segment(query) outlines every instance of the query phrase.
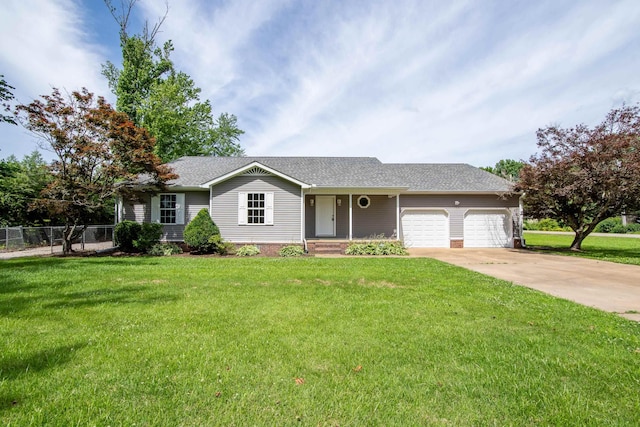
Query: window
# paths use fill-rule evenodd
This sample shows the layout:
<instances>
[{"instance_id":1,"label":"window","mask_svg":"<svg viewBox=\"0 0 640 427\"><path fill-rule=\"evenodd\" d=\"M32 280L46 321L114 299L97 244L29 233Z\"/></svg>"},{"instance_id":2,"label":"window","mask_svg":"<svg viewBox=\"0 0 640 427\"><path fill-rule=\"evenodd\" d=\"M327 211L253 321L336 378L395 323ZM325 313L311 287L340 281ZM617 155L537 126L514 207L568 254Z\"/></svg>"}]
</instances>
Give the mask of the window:
<instances>
[{"instance_id":1,"label":"window","mask_svg":"<svg viewBox=\"0 0 640 427\"><path fill-rule=\"evenodd\" d=\"M151 221L157 223L170 225L171 224L179 225L184 224L184 203L185 195L182 193L165 193L152 197L151 202Z\"/></svg>"},{"instance_id":2,"label":"window","mask_svg":"<svg viewBox=\"0 0 640 427\"><path fill-rule=\"evenodd\" d=\"M247 193L247 210L248 208L247 222L250 224L265 224L265 193Z\"/></svg>"},{"instance_id":3,"label":"window","mask_svg":"<svg viewBox=\"0 0 640 427\"><path fill-rule=\"evenodd\" d=\"M369 207L370 205L370 198L364 194L357 199L357 203L359 207L365 209Z\"/></svg>"},{"instance_id":4,"label":"window","mask_svg":"<svg viewBox=\"0 0 640 427\"><path fill-rule=\"evenodd\" d=\"M176 198L176 194L161 194L160 197L160 224L176 224L176 206L177 202Z\"/></svg>"},{"instance_id":5,"label":"window","mask_svg":"<svg viewBox=\"0 0 640 427\"><path fill-rule=\"evenodd\" d=\"M241 192L238 195L238 225L273 225L273 208L274 192L251 193Z\"/></svg>"}]
</instances>

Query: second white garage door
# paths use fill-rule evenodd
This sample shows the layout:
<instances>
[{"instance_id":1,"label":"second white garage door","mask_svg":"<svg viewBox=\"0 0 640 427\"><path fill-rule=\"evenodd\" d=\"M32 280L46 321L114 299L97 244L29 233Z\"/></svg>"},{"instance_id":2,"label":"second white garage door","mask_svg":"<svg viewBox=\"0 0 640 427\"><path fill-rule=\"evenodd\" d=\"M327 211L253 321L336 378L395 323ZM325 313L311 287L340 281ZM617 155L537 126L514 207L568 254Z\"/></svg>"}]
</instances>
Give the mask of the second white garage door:
<instances>
[{"instance_id":1,"label":"second white garage door","mask_svg":"<svg viewBox=\"0 0 640 427\"><path fill-rule=\"evenodd\" d=\"M419 210L415 211L407 211L403 212L401 222L404 243L406 247L449 247L449 222L447 212L440 210L427 211L425 210Z\"/></svg>"},{"instance_id":2,"label":"second white garage door","mask_svg":"<svg viewBox=\"0 0 640 427\"><path fill-rule=\"evenodd\" d=\"M464 247L512 247L512 232L511 217L508 211L472 210L465 215L464 222Z\"/></svg>"}]
</instances>

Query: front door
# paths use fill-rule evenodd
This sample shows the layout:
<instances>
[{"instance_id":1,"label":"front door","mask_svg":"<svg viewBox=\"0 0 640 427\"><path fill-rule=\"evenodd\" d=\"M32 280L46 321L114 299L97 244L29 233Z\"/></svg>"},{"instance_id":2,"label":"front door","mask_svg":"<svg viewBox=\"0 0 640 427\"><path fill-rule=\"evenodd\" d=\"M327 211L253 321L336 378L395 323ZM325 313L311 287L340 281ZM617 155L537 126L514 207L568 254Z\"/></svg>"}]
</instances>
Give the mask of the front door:
<instances>
[{"instance_id":1,"label":"front door","mask_svg":"<svg viewBox=\"0 0 640 427\"><path fill-rule=\"evenodd\" d=\"M316 228L316 237L335 237L335 196L316 196L315 198Z\"/></svg>"}]
</instances>

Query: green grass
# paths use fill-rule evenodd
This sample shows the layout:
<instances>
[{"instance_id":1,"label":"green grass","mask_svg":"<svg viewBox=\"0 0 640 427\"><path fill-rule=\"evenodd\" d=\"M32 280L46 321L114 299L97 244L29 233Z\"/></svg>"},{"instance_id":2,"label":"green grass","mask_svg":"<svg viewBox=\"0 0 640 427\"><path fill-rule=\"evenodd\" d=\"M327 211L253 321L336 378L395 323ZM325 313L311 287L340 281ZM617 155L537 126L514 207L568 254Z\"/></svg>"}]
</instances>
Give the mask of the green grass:
<instances>
[{"instance_id":1,"label":"green grass","mask_svg":"<svg viewBox=\"0 0 640 427\"><path fill-rule=\"evenodd\" d=\"M640 324L433 260L414 258L373 259L271 258L134 258L49 258L0 261L0 417L3 425L177 425L192 426L303 425L307 426L394 425L638 425L640 415Z\"/></svg>"},{"instance_id":2,"label":"green grass","mask_svg":"<svg viewBox=\"0 0 640 427\"><path fill-rule=\"evenodd\" d=\"M557 234L547 234L529 233L525 231L524 236L527 247L534 250L566 255L577 256L633 265L640 265L640 239L635 238L595 236L590 235L583 241L582 248L580 252L568 250L573 240L573 235Z\"/></svg>"}]
</instances>

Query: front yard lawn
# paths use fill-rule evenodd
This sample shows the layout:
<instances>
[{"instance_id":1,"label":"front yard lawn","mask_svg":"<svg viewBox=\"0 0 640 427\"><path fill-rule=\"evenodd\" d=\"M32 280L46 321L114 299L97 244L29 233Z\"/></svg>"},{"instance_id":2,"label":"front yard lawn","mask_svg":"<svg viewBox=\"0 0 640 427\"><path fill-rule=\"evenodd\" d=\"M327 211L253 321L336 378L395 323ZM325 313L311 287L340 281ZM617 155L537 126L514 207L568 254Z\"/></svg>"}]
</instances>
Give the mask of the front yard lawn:
<instances>
[{"instance_id":1,"label":"front yard lawn","mask_svg":"<svg viewBox=\"0 0 640 427\"><path fill-rule=\"evenodd\" d=\"M568 250L573 240L573 235L561 234L530 233L525 231L524 236L527 247L533 250L543 251L547 253L552 253L590 258L613 262L636 265L640 265L640 239L627 237L605 236L587 236L582 245L582 252Z\"/></svg>"},{"instance_id":2,"label":"front yard lawn","mask_svg":"<svg viewBox=\"0 0 640 427\"><path fill-rule=\"evenodd\" d=\"M433 260L416 258L371 259L335 258L122 258L37 258L0 261L0 417L3 425L184 425L189 426L302 425L317 426L380 425L637 425L640 420L640 324Z\"/></svg>"}]
</instances>

